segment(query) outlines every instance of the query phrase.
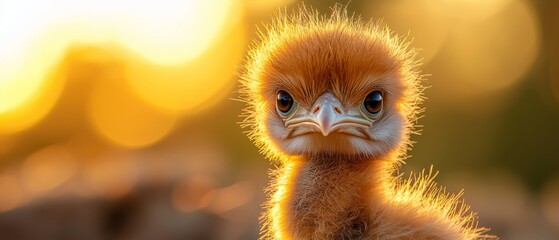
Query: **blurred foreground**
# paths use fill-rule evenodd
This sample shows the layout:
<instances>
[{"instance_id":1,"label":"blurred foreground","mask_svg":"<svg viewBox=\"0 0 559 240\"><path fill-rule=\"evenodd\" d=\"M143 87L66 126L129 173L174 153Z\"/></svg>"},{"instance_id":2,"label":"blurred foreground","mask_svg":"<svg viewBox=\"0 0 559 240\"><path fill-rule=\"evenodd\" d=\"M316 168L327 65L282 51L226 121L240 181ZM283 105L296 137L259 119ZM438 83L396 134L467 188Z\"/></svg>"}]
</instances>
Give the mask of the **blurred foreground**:
<instances>
[{"instance_id":1,"label":"blurred foreground","mask_svg":"<svg viewBox=\"0 0 559 240\"><path fill-rule=\"evenodd\" d=\"M90 3L63 1L57 4L29 0L15 1L0 0L0 239L256 239L259 231L258 220L270 166L247 139L237 124L242 104L231 99L236 97L236 71L250 42L257 38L255 26L267 21L280 6L290 9L298 3L293 1L224 0L204 1L160 1L149 3L98 1ZM420 48L429 85L426 117L420 120L424 128L402 172L417 171L432 165L440 171L438 182L453 193L465 188L465 199L480 216L481 224L503 239L559 239L559 50L556 44L559 40L559 3L548 1L499 0L495 1L407 0L352 1L347 7L365 18L382 18L396 32L413 40L413 46ZM335 1L304 1L326 14Z\"/></svg>"}]
</instances>

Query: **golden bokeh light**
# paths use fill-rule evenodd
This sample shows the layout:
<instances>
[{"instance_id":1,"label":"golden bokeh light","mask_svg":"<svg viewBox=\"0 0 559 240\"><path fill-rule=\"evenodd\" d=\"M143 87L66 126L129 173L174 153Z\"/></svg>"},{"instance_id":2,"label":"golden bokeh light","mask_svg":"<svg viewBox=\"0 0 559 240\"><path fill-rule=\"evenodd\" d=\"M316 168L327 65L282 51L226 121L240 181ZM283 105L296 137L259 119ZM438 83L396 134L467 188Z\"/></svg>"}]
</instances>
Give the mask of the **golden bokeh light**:
<instances>
[{"instance_id":1,"label":"golden bokeh light","mask_svg":"<svg viewBox=\"0 0 559 240\"><path fill-rule=\"evenodd\" d=\"M83 236L103 236L132 239L147 233L155 238L164 239L168 236L255 237L261 226L285 227L280 217L287 214L284 207L263 204L267 197L278 203L292 198L293 178L301 163L273 147L264 155L282 159L271 166L239 128L241 102L235 100L244 92L236 90L248 49L259 41L260 36L281 13L294 14L302 4L328 18L335 4L365 21L381 21L418 51L419 69L425 75L427 114L418 124L425 125L424 135L412 137L419 142L402 172L415 171L431 164L441 171L439 181L453 193L465 188L464 197L491 232L500 237L533 235L533 239L555 239L544 234L559 232L559 178L553 170L557 153L554 149L559 88L559 29L553 24L559 20L555 10L559 2L516 0L378 0L313 1L277 0L162 0L156 1L108 0L82 1L0 0L0 240L9 235L54 238L48 234L60 234L56 229L73 226L73 231L60 233L74 239ZM420 197L412 187L397 192L392 183L386 183L387 195L380 198L398 204L429 204L411 201ZM251 111L262 112L266 107L259 95L244 100L257 103ZM258 142L273 143L266 134L256 137ZM277 238L288 238L286 229L275 233ZM287 173L278 175L277 164L284 165ZM37 222L47 219L46 226L33 227ZM276 178L279 184L262 190ZM537 159L538 164L524 164L530 158ZM256 80L248 88L255 89L261 87ZM263 123L264 113L252 122ZM532 128L517 128L537 122ZM264 123L257 128L267 132ZM519 111L530 115L517 117Z\"/></svg>"},{"instance_id":2,"label":"golden bokeh light","mask_svg":"<svg viewBox=\"0 0 559 240\"><path fill-rule=\"evenodd\" d=\"M33 94L39 90L42 80L45 76L48 68L48 66L35 66L28 62L24 63L18 62L18 59L1 58L0 61L0 96L2 96L2 101L0 101L0 114L7 112L20 105L23 105ZM24 71L28 69L35 69L32 72ZM11 69L17 68L13 65L18 65L19 69L13 70ZM11 79L22 79L17 81Z\"/></svg>"},{"instance_id":3,"label":"golden bokeh light","mask_svg":"<svg viewBox=\"0 0 559 240\"><path fill-rule=\"evenodd\" d=\"M77 159L64 145L53 145L39 150L28 156L25 160L22 166L22 178L25 188L31 195L36 196L41 195L47 192L66 181L76 174L77 166Z\"/></svg>"},{"instance_id":4,"label":"golden bokeh light","mask_svg":"<svg viewBox=\"0 0 559 240\"><path fill-rule=\"evenodd\" d=\"M60 79L52 77L53 73L51 69L60 58L58 50L62 49L60 45L55 43L57 39L52 38L39 42L35 42L21 53L13 55L5 55L7 52L0 49L0 133L8 134L20 131L32 126L43 118L50 110L58 98L64 86L64 82ZM0 48L4 44L0 38ZM0 33L2 33L1 26L0 24Z\"/></svg>"},{"instance_id":5,"label":"golden bokeh light","mask_svg":"<svg viewBox=\"0 0 559 240\"><path fill-rule=\"evenodd\" d=\"M200 110L211 106L227 95L234 82L235 67L242 58L243 50L245 46L244 32L242 27L237 27L225 35L202 56L186 65L170 66L155 65L140 61L136 61L130 64L127 72L129 81L135 92L145 101L158 108L171 113L191 114Z\"/></svg>"},{"instance_id":6,"label":"golden bokeh light","mask_svg":"<svg viewBox=\"0 0 559 240\"><path fill-rule=\"evenodd\" d=\"M155 3L147 1L129 1L122 5L122 12L118 12L121 20L121 13L131 12L130 19L124 21L122 40L129 47L151 61L160 64L173 65L192 60L200 55L213 43L224 27L238 11L235 7L235 2L230 0L197 1L193 0L182 1L174 0L166 0ZM105 0L113 8L114 1Z\"/></svg>"},{"instance_id":7,"label":"golden bokeh light","mask_svg":"<svg viewBox=\"0 0 559 240\"><path fill-rule=\"evenodd\" d=\"M117 73L104 79L100 79L94 87L93 87L88 107L88 112L94 127L103 136L111 142L124 147L134 148L147 146L159 140L169 133L175 124L177 117L167 114L145 104L135 95L130 91L122 74Z\"/></svg>"},{"instance_id":8,"label":"golden bokeh light","mask_svg":"<svg viewBox=\"0 0 559 240\"><path fill-rule=\"evenodd\" d=\"M473 23L482 21L496 14L507 6L510 2L516 0L492 0L488 1L484 0L423 0L426 2L435 10L453 20L463 23Z\"/></svg>"},{"instance_id":9,"label":"golden bokeh light","mask_svg":"<svg viewBox=\"0 0 559 240\"><path fill-rule=\"evenodd\" d=\"M399 1L383 1L377 5L371 5L370 9L372 17L376 19L381 19L394 31L398 34L412 41L412 45L420 50L418 54L425 62L429 62L438 52L446 39L451 23L447 19L447 17L436 12L431 5L431 2L427 0L401 0Z\"/></svg>"},{"instance_id":10,"label":"golden bokeh light","mask_svg":"<svg viewBox=\"0 0 559 240\"><path fill-rule=\"evenodd\" d=\"M34 0L2 1L3 7L2 17L0 22L2 41L0 52L1 56L18 56L20 52L26 48L28 43L40 33L53 28L66 28L62 44L77 41L115 41L127 46L151 61L161 64L175 64L191 60L203 53L227 22L228 18L233 11L234 2L230 0L198 1L194 0L179 1L175 0L162 0L155 3L147 1L121 1L117 2L106 0L90 2L63 0L54 4L47 2Z\"/></svg>"},{"instance_id":11,"label":"golden bokeh light","mask_svg":"<svg viewBox=\"0 0 559 240\"><path fill-rule=\"evenodd\" d=\"M455 99L466 99L479 93L490 92L510 86L521 78L531 66L538 52L540 35L539 30L539 24L530 3L520 0L472 1L460 0L456 1L448 0L402 0L398 1L384 1L378 4L372 4L370 8L373 17L382 19L397 33L412 40L412 45L420 50L419 55L427 65L431 64L434 68L436 73L432 78L438 80L436 84L443 94L448 94ZM512 25L516 27L507 27Z\"/></svg>"},{"instance_id":12,"label":"golden bokeh light","mask_svg":"<svg viewBox=\"0 0 559 240\"><path fill-rule=\"evenodd\" d=\"M177 65L181 66L199 57L227 30L242 17L238 2L227 0L201 1L191 0L184 1L168 0L158 1L156 5L151 2L123 1L116 2L106 0L87 2L63 0L55 4L36 0L23 0L21 1L2 1L0 21L0 133L12 133L26 129L38 122L49 112L60 93L61 84L53 84L48 81L47 76L51 70L60 60L69 45L76 43L96 44L109 42L119 44L136 53L145 61L153 64L170 66ZM178 79L193 78L198 79L189 81L188 85L197 86L196 82L202 77L206 79L220 79L211 82L220 87L198 88L187 87L195 92L207 92L214 95L223 88L224 82L222 75L217 74L201 75L196 73L178 76L176 71L171 71L168 75L174 77L167 82L174 82ZM227 45L226 52L242 49L242 44L233 37L235 45ZM235 58L240 58L240 54L226 57L228 63ZM160 73L158 66L153 68L151 75ZM209 99L196 96L194 101ZM230 71L213 71L222 74ZM204 67L214 69L216 65ZM224 62L219 60L216 64Z\"/></svg>"},{"instance_id":13,"label":"golden bokeh light","mask_svg":"<svg viewBox=\"0 0 559 240\"><path fill-rule=\"evenodd\" d=\"M247 7L248 8L252 10L250 11L256 13L269 10L277 10L278 7L287 6L293 3L296 0L245 0L245 3Z\"/></svg>"},{"instance_id":14,"label":"golden bokeh light","mask_svg":"<svg viewBox=\"0 0 559 240\"><path fill-rule=\"evenodd\" d=\"M81 15L71 11L75 4L69 4L54 5L47 2L24 0L22 1L3 1L0 17L0 97L0 133L8 133L20 131L30 127L42 119L50 110L60 95L64 82L60 79L56 79L51 77L53 67L60 62L68 45L72 43L97 43L107 40L109 35L100 30L99 26L90 22L85 22L78 19Z\"/></svg>"},{"instance_id":15,"label":"golden bokeh light","mask_svg":"<svg viewBox=\"0 0 559 240\"><path fill-rule=\"evenodd\" d=\"M484 21L475 24L457 25L450 30L447 41L434 64L437 70L436 76L439 93L453 95L452 99L462 99L482 93L494 92L512 85L521 79L524 74L530 69L538 52L540 36L538 23L531 6L527 3L519 0L513 1L500 12Z\"/></svg>"}]
</instances>

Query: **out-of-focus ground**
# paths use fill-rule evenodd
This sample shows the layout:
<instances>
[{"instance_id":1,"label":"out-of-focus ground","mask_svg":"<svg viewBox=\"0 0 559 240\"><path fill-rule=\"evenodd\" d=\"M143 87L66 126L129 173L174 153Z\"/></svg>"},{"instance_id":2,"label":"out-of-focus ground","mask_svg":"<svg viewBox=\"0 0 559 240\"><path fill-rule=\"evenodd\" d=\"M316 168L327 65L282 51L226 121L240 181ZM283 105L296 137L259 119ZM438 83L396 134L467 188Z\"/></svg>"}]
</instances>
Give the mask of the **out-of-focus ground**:
<instances>
[{"instance_id":1,"label":"out-of-focus ground","mask_svg":"<svg viewBox=\"0 0 559 240\"><path fill-rule=\"evenodd\" d=\"M236 101L236 72L250 43L256 38L257 26L267 22L278 8L292 9L299 2L274 0L154 1L146 4L135 1L64 1L0 0L0 239L257 239L259 228L258 220L270 165L247 139L237 124L243 104ZM503 239L559 239L559 80L559 2L511 0L382 0L376 1L352 0L347 9L365 18L383 19L397 33L411 39L424 61L423 72L429 74L425 117L420 120L422 135L413 137L417 142L402 172L417 171L431 166L440 171L438 181L453 193L465 188L465 199L479 215L481 224ZM326 14L335 2L312 0L304 2Z\"/></svg>"}]
</instances>

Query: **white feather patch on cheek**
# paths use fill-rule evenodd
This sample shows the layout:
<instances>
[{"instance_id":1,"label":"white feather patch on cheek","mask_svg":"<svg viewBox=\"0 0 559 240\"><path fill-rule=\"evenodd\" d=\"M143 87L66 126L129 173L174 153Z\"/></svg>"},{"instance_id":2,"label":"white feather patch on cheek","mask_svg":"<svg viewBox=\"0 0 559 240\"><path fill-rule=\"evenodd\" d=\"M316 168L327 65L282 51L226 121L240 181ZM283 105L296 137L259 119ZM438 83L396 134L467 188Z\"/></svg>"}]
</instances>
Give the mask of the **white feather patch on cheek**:
<instances>
[{"instance_id":1,"label":"white feather patch on cheek","mask_svg":"<svg viewBox=\"0 0 559 240\"><path fill-rule=\"evenodd\" d=\"M397 147L399 143L402 138L403 131L404 121L403 117L399 114L391 114L389 115L385 115L385 119L378 123L373 125L371 132L376 144L380 145L381 149L378 151L386 152L392 149Z\"/></svg>"},{"instance_id":2,"label":"white feather patch on cheek","mask_svg":"<svg viewBox=\"0 0 559 240\"><path fill-rule=\"evenodd\" d=\"M283 120L282 120L273 113L274 114L267 114L267 120L266 118L267 123L267 127L268 133L272 138L275 142L276 145L282 144L281 143L277 141L282 141L285 134L287 130L284 124Z\"/></svg>"}]
</instances>

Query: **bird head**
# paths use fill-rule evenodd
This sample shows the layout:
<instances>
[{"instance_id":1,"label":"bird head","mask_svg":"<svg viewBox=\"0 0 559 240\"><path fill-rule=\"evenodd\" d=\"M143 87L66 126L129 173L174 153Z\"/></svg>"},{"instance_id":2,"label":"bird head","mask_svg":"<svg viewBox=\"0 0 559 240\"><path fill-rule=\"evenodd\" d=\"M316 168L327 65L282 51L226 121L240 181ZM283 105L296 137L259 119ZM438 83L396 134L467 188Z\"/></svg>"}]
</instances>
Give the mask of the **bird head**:
<instances>
[{"instance_id":1,"label":"bird head","mask_svg":"<svg viewBox=\"0 0 559 240\"><path fill-rule=\"evenodd\" d=\"M250 136L270 158L299 155L341 154L372 157L378 157L395 152L405 152L421 100L420 77L416 70L417 63L414 52L403 42L380 23L365 23L358 19L348 17L344 9L336 7L331 17L322 17L318 13L303 8L293 16L280 15L262 36L262 40L250 51L242 82L242 95L247 105L244 124L251 127Z\"/></svg>"}]
</instances>

